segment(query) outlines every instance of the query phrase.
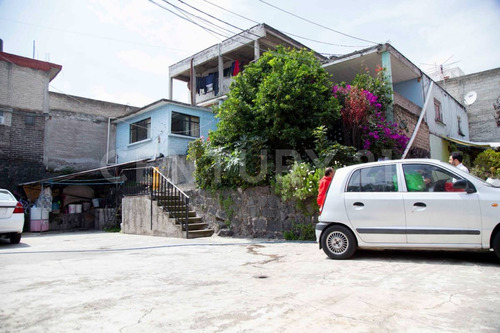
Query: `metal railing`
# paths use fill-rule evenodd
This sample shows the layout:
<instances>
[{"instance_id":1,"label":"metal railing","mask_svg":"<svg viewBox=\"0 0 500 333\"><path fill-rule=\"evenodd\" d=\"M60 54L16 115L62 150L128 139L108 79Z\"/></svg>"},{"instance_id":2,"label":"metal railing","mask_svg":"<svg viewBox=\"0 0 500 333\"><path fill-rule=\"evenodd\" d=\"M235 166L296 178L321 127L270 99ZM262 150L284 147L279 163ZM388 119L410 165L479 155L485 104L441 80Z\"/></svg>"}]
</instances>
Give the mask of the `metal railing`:
<instances>
[{"instance_id":1,"label":"metal railing","mask_svg":"<svg viewBox=\"0 0 500 333\"><path fill-rule=\"evenodd\" d=\"M174 218L184 229L186 233L186 238L189 238L189 210L190 198L181 190L176 186L155 167L144 167L140 168L123 169L121 175L123 196L146 195L150 195L151 201L156 200L170 216ZM152 218L152 204L151 206L151 220ZM152 227L152 219L151 221L151 229Z\"/></svg>"}]
</instances>

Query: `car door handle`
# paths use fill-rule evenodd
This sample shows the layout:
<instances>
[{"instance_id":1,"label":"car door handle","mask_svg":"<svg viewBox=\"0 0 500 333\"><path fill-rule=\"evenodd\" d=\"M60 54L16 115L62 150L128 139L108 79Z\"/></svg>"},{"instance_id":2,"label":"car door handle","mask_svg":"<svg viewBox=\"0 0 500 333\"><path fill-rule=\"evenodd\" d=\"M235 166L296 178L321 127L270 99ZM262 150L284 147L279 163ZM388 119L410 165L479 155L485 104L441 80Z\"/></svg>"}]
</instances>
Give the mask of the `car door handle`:
<instances>
[{"instance_id":1,"label":"car door handle","mask_svg":"<svg viewBox=\"0 0 500 333\"><path fill-rule=\"evenodd\" d=\"M354 201L353 206L360 207L364 207L364 204L361 202L355 202Z\"/></svg>"},{"instance_id":2,"label":"car door handle","mask_svg":"<svg viewBox=\"0 0 500 333\"><path fill-rule=\"evenodd\" d=\"M415 205L413 206L418 207L426 207L426 204L421 202L417 202L413 204Z\"/></svg>"}]
</instances>

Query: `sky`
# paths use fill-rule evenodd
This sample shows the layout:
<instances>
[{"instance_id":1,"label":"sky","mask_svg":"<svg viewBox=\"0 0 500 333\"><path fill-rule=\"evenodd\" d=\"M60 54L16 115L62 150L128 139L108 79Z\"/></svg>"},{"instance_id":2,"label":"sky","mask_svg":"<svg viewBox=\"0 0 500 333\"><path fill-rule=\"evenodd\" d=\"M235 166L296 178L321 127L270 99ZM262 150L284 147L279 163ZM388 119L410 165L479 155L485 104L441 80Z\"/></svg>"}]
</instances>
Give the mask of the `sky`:
<instances>
[{"instance_id":1,"label":"sky","mask_svg":"<svg viewBox=\"0 0 500 333\"><path fill-rule=\"evenodd\" d=\"M169 86L168 67L233 35L260 23L264 23L287 34L298 35L290 36L319 53L336 55L350 53L380 43L388 42L417 66L430 73L443 63L446 68L458 66L467 74L500 67L500 0L357 0L351 1L323 0L80 0L0 0L0 38L5 52L62 65L62 70L49 86L49 91L141 107L168 96ZM173 100L188 102L186 83L175 82ZM206 31L218 29L203 20L209 20L229 30ZM209 17L205 13L230 24L226 25ZM187 10L198 17L191 16L179 10ZM184 13L191 21L182 18ZM195 25L192 20L203 26Z\"/></svg>"}]
</instances>

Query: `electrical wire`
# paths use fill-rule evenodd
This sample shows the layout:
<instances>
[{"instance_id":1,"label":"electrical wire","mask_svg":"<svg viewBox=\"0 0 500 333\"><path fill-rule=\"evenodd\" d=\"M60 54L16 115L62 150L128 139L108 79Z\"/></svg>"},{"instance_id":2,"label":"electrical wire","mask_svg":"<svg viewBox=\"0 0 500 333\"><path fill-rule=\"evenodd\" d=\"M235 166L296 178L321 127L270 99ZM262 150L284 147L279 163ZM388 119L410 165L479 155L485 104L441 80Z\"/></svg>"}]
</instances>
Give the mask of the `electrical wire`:
<instances>
[{"instance_id":1,"label":"electrical wire","mask_svg":"<svg viewBox=\"0 0 500 333\"><path fill-rule=\"evenodd\" d=\"M284 33L288 35L296 37L301 39L310 41L321 44L334 46L343 47L357 48L358 47L366 47L362 45L349 45L339 44L322 41L321 41L298 35L288 32L281 30ZM234 12L220 6L211 2L208 0L202 0L205 2L220 9L232 14L236 16L244 19L256 24L260 24L261 23L254 20ZM320 51L320 54L327 54L325 53L321 53Z\"/></svg>"},{"instance_id":2,"label":"electrical wire","mask_svg":"<svg viewBox=\"0 0 500 333\"><path fill-rule=\"evenodd\" d=\"M325 26L307 19L278 7L263 0L257 0L269 6L295 17L312 24L323 28L341 35L351 38L369 43L375 44L379 44L379 43L364 39L353 36L331 28Z\"/></svg>"},{"instance_id":3,"label":"electrical wire","mask_svg":"<svg viewBox=\"0 0 500 333\"><path fill-rule=\"evenodd\" d=\"M179 14L176 13L170 9L166 7L159 4L152 0L148 0L148 1L165 10L184 20L186 20L191 23L196 25L206 31L209 31L223 37L228 38L228 36L222 34L209 28L205 27L198 23L188 18L184 17ZM164 0L163 1L168 3L168 1Z\"/></svg>"},{"instance_id":4,"label":"electrical wire","mask_svg":"<svg viewBox=\"0 0 500 333\"><path fill-rule=\"evenodd\" d=\"M92 38L101 39L105 40L137 45L150 47L155 48L160 48L175 51L180 51L185 52L186 50L179 49L162 46L154 45L149 44L145 43L130 41L114 38L102 36L86 33L55 28L42 25L35 24L21 21L9 19L0 17L0 20L5 21L31 26L39 28L67 33L84 36Z\"/></svg>"},{"instance_id":5,"label":"electrical wire","mask_svg":"<svg viewBox=\"0 0 500 333\"><path fill-rule=\"evenodd\" d=\"M218 18L195 7L186 3L185 2L181 0L176 0L187 6L210 17L220 22L230 26L239 30L242 32L246 30L244 29L243 29L225 21ZM252 33L251 34L257 37L261 37L257 35Z\"/></svg>"},{"instance_id":6,"label":"electrical wire","mask_svg":"<svg viewBox=\"0 0 500 333\"><path fill-rule=\"evenodd\" d=\"M188 11L176 6L165 0L161 0L164 2L173 7L190 22L194 24L194 19L197 19L202 21L206 23L216 29L218 29L225 38L229 38L228 37L225 33L235 34L235 32L230 30L226 28L221 27L209 21L209 20L193 14ZM215 36L212 34L216 39L220 40L220 37Z\"/></svg>"}]
</instances>

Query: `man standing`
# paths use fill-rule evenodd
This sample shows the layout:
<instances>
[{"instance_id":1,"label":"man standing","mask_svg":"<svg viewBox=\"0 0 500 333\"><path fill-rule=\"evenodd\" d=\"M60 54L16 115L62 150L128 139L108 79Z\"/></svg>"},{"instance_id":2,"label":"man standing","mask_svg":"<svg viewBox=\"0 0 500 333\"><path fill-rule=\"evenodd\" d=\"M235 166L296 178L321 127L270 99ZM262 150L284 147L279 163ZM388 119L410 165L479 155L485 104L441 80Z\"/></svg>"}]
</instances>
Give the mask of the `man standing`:
<instances>
[{"instance_id":1,"label":"man standing","mask_svg":"<svg viewBox=\"0 0 500 333\"><path fill-rule=\"evenodd\" d=\"M334 171L331 167L327 167L325 171L324 177L320 180L319 185L319 191L317 199L317 203L320 207L320 211L322 210L324 202L326 197L326 193L334 175Z\"/></svg>"},{"instance_id":2,"label":"man standing","mask_svg":"<svg viewBox=\"0 0 500 333\"><path fill-rule=\"evenodd\" d=\"M453 165L463 171L467 173L469 173L469 171L467 167L466 167L462 164L463 158L462 154L459 152L454 152L450 155L449 162L449 163Z\"/></svg>"}]
</instances>

